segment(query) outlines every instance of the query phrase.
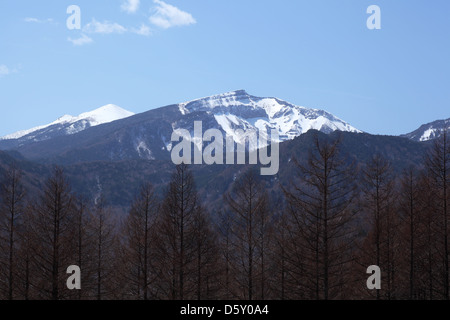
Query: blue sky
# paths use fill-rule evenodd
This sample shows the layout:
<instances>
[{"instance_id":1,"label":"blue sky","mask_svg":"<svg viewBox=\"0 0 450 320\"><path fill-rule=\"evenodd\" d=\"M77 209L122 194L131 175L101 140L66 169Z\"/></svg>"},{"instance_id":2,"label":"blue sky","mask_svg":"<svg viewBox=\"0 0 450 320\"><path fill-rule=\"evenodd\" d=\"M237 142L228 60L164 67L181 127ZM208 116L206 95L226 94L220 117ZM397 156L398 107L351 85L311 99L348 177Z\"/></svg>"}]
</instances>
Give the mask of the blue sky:
<instances>
[{"instance_id":1,"label":"blue sky","mask_svg":"<svg viewBox=\"0 0 450 320\"><path fill-rule=\"evenodd\" d=\"M0 136L50 122L65 114L75 115L111 103L137 113L158 107L243 88L256 96L274 96L298 105L326 110L364 131L376 134L400 134L410 132L424 123L450 117L450 0L398 0L322 0L312 1L290 0L269 1L265 0L58 0L1 0L0 8ZM367 7L374 4L381 8L381 30L370 30L366 27ZM67 7L75 4L81 8L81 30L69 30L66 25Z\"/></svg>"}]
</instances>

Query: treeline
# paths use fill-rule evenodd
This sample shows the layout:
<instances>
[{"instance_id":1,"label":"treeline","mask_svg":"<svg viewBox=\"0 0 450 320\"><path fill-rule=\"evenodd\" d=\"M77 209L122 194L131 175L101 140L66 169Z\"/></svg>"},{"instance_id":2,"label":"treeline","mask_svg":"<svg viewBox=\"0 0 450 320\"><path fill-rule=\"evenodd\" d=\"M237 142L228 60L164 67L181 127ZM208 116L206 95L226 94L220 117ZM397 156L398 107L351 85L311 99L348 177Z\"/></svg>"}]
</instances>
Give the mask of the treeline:
<instances>
[{"instance_id":1,"label":"treeline","mask_svg":"<svg viewBox=\"0 0 450 320\"><path fill-rule=\"evenodd\" d=\"M41 299L91 299L175 300L240 299L249 300L330 299L449 299L449 255L450 145L445 132L424 157L423 162L396 176L388 160L378 154L360 168L340 152L340 141L316 138L306 162L295 162L291 184L280 186L283 196L279 199L272 198L264 181L252 170L242 173L223 197L223 208L218 212L210 212L200 201L191 172L186 165L177 166L163 198L159 198L150 182L142 186L126 217L114 217L101 197L93 204L73 193L62 169L56 167L37 197L29 198L23 186L21 171L15 166L10 167L1 180L0 201L0 299L8 300ZM66 268L75 264L81 268L81 290L68 290ZM367 290L367 268L374 264L381 268L381 290Z\"/></svg>"}]
</instances>

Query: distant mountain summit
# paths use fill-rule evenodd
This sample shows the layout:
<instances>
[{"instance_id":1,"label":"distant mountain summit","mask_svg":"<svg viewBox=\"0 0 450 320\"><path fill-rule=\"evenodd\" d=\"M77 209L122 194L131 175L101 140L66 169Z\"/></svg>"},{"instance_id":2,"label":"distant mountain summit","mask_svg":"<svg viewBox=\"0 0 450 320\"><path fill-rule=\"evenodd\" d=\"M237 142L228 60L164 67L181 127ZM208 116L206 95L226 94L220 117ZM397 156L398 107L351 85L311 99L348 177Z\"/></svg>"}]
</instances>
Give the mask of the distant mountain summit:
<instances>
[{"instance_id":1,"label":"distant mountain summit","mask_svg":"<svg viewBox=\"0 0 450 320\"><path fill-rule=\"evenodd\" d=\"M426 124L422 125L421 127L414 131L408 134L402 135L402 137L405 137L415 141L423 142L439 138L446 128L450 133L450 118L445 120L439 120Z\"/></svg>"},{"instance_id":2,"label":"distant mountain summit","mask_svg":"<svg viewBox=\"0 0 450 320\"><path fill-rule=\"evenodd\" d=\"M109 104L89 112L83 113L78 116L65 115L59 118L55 121L49 124L17 132L11 134L0 138L0 140L9 140L11 145L20 146L26 143L43 141L52 139L59 136L72 135L92 127L107 123L134 115L135 114L112 104Z\"/></svg>"},{"instance_id":3,"label":"distant mountain summit","mask_svg":"<svg viewBox=\"0 0 450 320\"><path fill-rule=\"evenodd\" d=\"M235 129L254 130L258 129L263 130L274 129L278 131L281 141L291 140L312 129L326 133L330 133L335 131L362 132L344 121L325 111L297 106L277 98L263 98L250 95L244 90L239 90L179 104L179 111L184 115L202 111L209 114L213 114L218 126L226 133L231 136L235 137L235 141L239 143L239 138L235 134Z\"/></svg>"},{"instance_id":4,"label":"distant mountain summit","mask_svg":"<svg viewBox=\"0 0 450 320\"><path fill-rule=\"evenodd\" d=\"M267 98L252 96L243 90L239 90L155 109L137 115L113 105L109 105L77 117L65 116L48 125L20 132L4 137L0 142L0 150L17 150L30 159L54 161L55 160L65 163L75 163L85 161L115 161L128 159L169 160L172 147L171 137L173 132L179 129L185 129L193 135L195 121L202 121L203 131L210 129L218 129L224 134L232 136L236 144L243 144L245 137L238 134L236 130L243 130L246 135L262 129L268 131L272 129L277 130L281 142L291 140L313 129L329 134L334 131L361 132L346 122L323 110L311 109L295 105L277 98Z\"/></svg>"}]
</instances>

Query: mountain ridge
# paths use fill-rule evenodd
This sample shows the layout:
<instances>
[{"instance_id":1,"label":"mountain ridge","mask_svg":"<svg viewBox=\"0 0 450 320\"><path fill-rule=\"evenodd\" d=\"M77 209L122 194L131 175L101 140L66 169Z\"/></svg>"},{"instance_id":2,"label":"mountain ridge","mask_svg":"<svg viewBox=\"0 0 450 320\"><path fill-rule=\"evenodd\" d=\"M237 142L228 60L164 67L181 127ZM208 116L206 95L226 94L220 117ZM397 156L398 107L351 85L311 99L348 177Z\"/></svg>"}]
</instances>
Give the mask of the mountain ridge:
<instances>
[{"instance_id":1,"label":"mountain ridge","mask_svg":"<svg viewBox=\"0 0 450 320\"><path fill-rule=\"evenodd\" d=\"M204 130L213 128L218 129L224 134L232 136L237 144L242 144L246 141L235 132L240 129L249 134L257 132L269 132L269 128L279 131L279 142L291 140L313 129L326 133L335 131L362 132L344 121L325 111L297 106L277 98L263 98L250 95L244 90L239 90L154 109L100 125L84 127L75 133L71 134L60 133L46 139L30 139L0 140L0 150L17 150L27 158L34 160L69 163L88 161L117 161L129 159L162 160L170 159L170 153L172 146L171 136L175 130L184 129L193 134L195 121L202 121Z\"/></svg>"},{"instance_id":2,"label":"mountain ridge","mask_svg":"<svg viewBox=\"0 0 450 320\"><path fill-rule=\"evenodd\" d=\"M45 163L22 158L18 152L4 152L0 151L0 173L14 162L22 169L34 192L39 191L45 178L49 176L54 164L63 167L75 191L92 201L99 193L101 189L104 193L106 202L110 205L119 208L122 213L126 212L130 203L139 190L140 185L148 181L154 184L159 194L163 195L175 167L168 156L165 160L147 161L143 159L125 159L121 161L94 160L90 161L64 161L64 157ZM335 132L327 134L314 130L310 130L305 134L292 140L280 143L280 172L274 176L261 177L270 185L270 192L278 188L278 184L287 185L297 170L292 160L294 158L301 163L306 163L315 136L332 141L338 137L341 141L341 151L348 162L354 162L360 168L370 161L375 154L381 154L392 163L392 168L396 174L400 174L405 169L412 165L416 165L421 163L426 152L431 144L418 142L396 136L384 136L346 132ZM216 204L215 209L220 210L220 200L225 192L230 189L235 178L250 167L259 169L260 165L191 165L201 197L207 202ZM77 155L81 150L74 150L68 153L72 156ZM172 106L172 110L178 106ZM133 118L127 120L133 122Z\"/></svg>"},{"instance_id":3,"label":"mountain ridge","mask_svg":"<svg viewBox=\"0 0 450 320\"><path fill-rule=\"evenodd\" d=\"M17 132L0 137L0 141L9 140L27 140L40 141L50 139L52 138L50 133L57 131L61 131L63 136L65 134L69 135L77 133L91 127L107 123L125 118L134 115L134 113L121 108L112 104L108 104L91 111L82 113L78 116L64 115L58 118L54 121L48 124L39 126L29 129L17 131Z\"/></svg>"},{"instance_id":4,"label":"mountain ridge","mask_svg":"<svg viewBox=\"0 0 450 320\"><path fill-rule=\"evenodd\" d=\"M443 120L438 120L425 124L421 125L418 129L415 130L410 133L402 135L400 136L416 141L423 142L432 140L440 137L445 130L450 131L450 118Z\"/></svg>"}]
</instances>

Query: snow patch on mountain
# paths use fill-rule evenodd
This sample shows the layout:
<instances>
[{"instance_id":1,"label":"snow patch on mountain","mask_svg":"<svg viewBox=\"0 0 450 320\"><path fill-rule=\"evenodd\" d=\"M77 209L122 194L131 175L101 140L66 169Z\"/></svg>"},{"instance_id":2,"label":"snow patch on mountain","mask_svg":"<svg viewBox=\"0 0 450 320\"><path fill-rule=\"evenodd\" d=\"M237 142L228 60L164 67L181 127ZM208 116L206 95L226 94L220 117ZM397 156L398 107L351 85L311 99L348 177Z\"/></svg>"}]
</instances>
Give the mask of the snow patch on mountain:
<instances>
[{"instance_id":1,"label":"snow patch on mountain","mask_svg":"<svg viewBox=\"0 0 450 320\"><path fill-rule=\"evenodd\" d=\"M416 130L408 134L402 135L402 136L410 139L414 141L424 142L436 139L440 137L445 130L450 131L450 119L445 120L438 120L431 123L425 124Z\"/></svg>"},{"instance_id":2,"label":"snow patch on mountain","mask_svg":"<svg viewBox=\"0 0 450 320\"><path fill-rule=\"evenodd\" d=\"M149 160L155 160L154 156L153 156L152 152L145 141L143 140L141 140L136 143L136 150L141 158Z\"/></svg>"},{"instance_id":3,"label":"snow patch on mountain","mask_svg":"<svg viewBox=\"0 0 450 320\"><path fill-rule=\"evenodd\" d=\"M213 115L219 127L228 135L233 137L236 143L240 143L245 138L235 131L239 129L252 133L257 130L268 131L272 129L277 130L280 141L291 140L312 129L318 130L326 133L330 133L336 130L361 133L361 131L331 114L322 110L305 108L301 106L297 106L276 98L262 98L249 95L244 89L195 100L183 103L178 106L181 114L186 115L195 112L205 112Z\"/></svg>"},{"instance_id":4,"label":"snow patch on mountain","mask_svg":"<svg viewBox=\"0 0 450 320\"><path fill-rule=\"evenodd\" d=\"M428 141L428 140L432 139L433 135L434 137L437 129L433 128L429 128L431 129L426 130L420 138L419 140L422 141Z\"/></svg>"},{"instance_id":5,"label":"snow patch on mountain","mask_svg":"<svg viewBox=\"0 0 450 320\"><path fill-rule=\"evenodd\" d=\"M47 136L56 131L63 130L64 134L69 135L75 134L88 128L96 126L114 121L132 116L135 114L112 104L108 104L95 110L81 114L77 116L65 115L59 118L55 121L49 124L32 128L31 129L19 131L14 133L0 138L2 140L18 139L30 136L28 140L37 139L32 133L43 133L44 130Z\"/></svg>"}]
</instances>

